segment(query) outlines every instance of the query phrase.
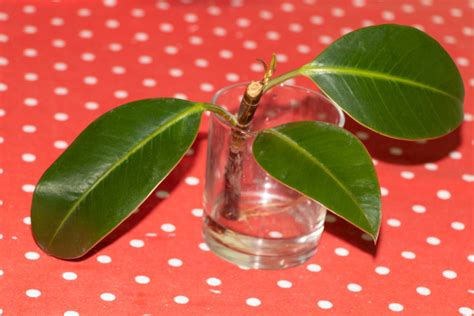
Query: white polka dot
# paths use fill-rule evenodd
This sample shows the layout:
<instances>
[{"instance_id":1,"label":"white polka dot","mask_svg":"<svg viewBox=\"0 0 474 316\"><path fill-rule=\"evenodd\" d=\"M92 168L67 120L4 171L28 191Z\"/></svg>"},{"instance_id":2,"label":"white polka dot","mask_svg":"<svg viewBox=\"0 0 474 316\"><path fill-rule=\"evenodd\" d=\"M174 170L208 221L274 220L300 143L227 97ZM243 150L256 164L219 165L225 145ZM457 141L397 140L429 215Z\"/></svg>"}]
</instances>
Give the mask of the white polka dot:
<instances>
[{"instance_id":1,"label":"white polka dot","mask_svg":"<svg viewBox=\"0 0 474 316\"><path fill-rule=\"evenodd\" d=\"M401 256L406 259L414 259L416 258L416 254L414 252L408 251L402 251Z\"/></svg>"},{"instance_id":2,"label":"white polka dot","mask_svg":"<svg viewBox=\"0 0 474 316\"><path fill-rule=\"evenodd\" d=\"M160 190L158 191L157 191L155 195L159 198L162 199L168 198L169 196L169 192L161 190Z\"/></svg>"},{"instance_id":3,"label":"white polka dot","mask_svg":"<svg viewBox=\"0 0 474 316\"><path fill-rule=\"evenodd\" d=\"M110 43L108 47L112 52L117 52L122 50L123 46L119 43Z\"/></svg>"},{"instance_id":4,"label":"white polka dot","mask_svg":"<svg viewBox=\"0 0 474 316\"><path fill-rule=\"evenodd\" d=\"M9 19L9 15L8 14L4 12L0 12L0 21L7 21Z\"/></svg>"},{"instance_id":5,"label":"white polka dot","mask_svg":"<svg viewBox=\"0 0 474 316\"><path fill-rule=\"evenodd\" d=\"M32 14L36 12L36 7L32 5L24 5L22 9L23 13L28 14Z\"/></svg>"},{"instance_id":6,"label":"white polka dot","mask_svg":"<svg viewBox=\"0 0 474 316\"><path fill-rule=\"evenodd\" d=\"M459 230L458 231L466 229L465 228L465 224L461 222L459 222L455 221L457 222L452 222L451 224L451 228L455 230Z\"/></svg>"},{"instance_id":7,"label":"white polka dot","mask_svg":"<svg viewBox=\"0 0 474 316\"><path fill-rule=\"evenodd\" d=\"M150 283L150 278L146 276L140 275L135 277L135 282L139 284L146 284Z\"/></svg>"},{"instance_id":8,"label":"white polka dot","mask_svg":"<svg viewBox=\"0 0 474 316\"><path fill-rule=\"evenodd\" d=\"M361 235L361 239L363 239L365 241L372 241L372 237L366 233L362 233Z\"/></svg>"},{"instance_id":9,"label":"white polka dot","mask_svg":"<svg viewBox=\"0 0 474 316\"><path fill-rule=\"evenodd\" d=\"M139 56L138 61L141 64L148 64L152 63L153 60L151 56L143 55L141 56Z\"/></svg>"},{"instance_id":10,"label":"white polka dot","mask_svg":"<svg viewBox=\"0 0 474 316\"><path fill-rule=\"evenodd\" d=\"M93 32L91 30L87 30L87 29L85 30L81 30L79 33L79 37L85 39L89 39L93 37Z\"/></svg>"},{"instance_id":11,"label":"white polka dot","mask_svg":"<svg viewBox=\"0 0 474 316\"><path fill-rule=\"evenodd\" d=\"M36 252L30 251L28 252L26 252L24 256L25 256L26 259L31 260L38 260L40 258L40 254Z\"/></svg>"},{"instance_id":12,"label":"white polka dot","mask_svg":"<svg viewBox=\"0 0 474 316\"><path fill-rule=\"evenodd\" d=\"M288 27L289 31L296 33L298 33L302 31L303 30L303 26L301 24L297 23L290 23Z\"/></svg>"},{"instance_id":13,"label":"white polka dot","mask_svg":"<svg viewBox=\"0 0 474 316\"><path fill-rule=\"evenodd\" d=\"M203 209L199 208L195 208L191 210L192 215L196 217L202 217L203 215Z\"/></svg>"},{"instance_id":14,"label":"white polka dot","mask_svg":"<svg viewBox=\"0 0 474 316\"><path fill-rule=\"evenodd\" d=\"M390 154L395 156L399 156L403 154L403 150L401 148L397 147L390 147L389 150Z\"/></svg>"},{"instance_id":15,"label":"white polka dot","mask_svg":"<svg viewBox=\"0 0 474 316\"><path fill-rule=\"evenodd\" d=\"M261 303L260 299L256 298L249 298L246 300L246 304L253 307L256 307L261 305Z\"/></svg>"},{"instance_id":16,"label":"white polka dot","mask_svg":"<svg viewBox=\"0 0 474 316\"><path fill-rule=\"evenodd\" d=\"M199 19L197 15L193 13L188 13L184 15L184 20L189 23L194 23L198 21Z\"/></svg>"},{"instance_id":17,"label":"white polka dot","mask_svg":"<svg viewBox=\"0 0 474 316\"><path fill-rule=\"evenodd\" d=\"M212 84L208 83L203 83L201 84L200 85L200 89L205 92L210 92L214 90L214 86Z\"/></svg>"},{"instance_id":18,"label":"white polka dot","mask_svg":"<svg viewBox=\"0 0 474 316\"><path fill-rule=\"evenodd\" d=\"M66 63L60 62L58 62L53 64L53 68L57 71L63 71L67 70L68 66Z\"/></svg>"},{"instance_id":19,"label":"white polka dot","mask_svg":"<svg viewBox=\"0 0 474 316\"><path fill-rule=\"evenodd\" d=\"M402 305L398 303L390 303L388 306L388 308L392 311L396 312L400 312L404 310L404 309L403 305Z\"/></svg>"},{"instance_id":20,"label":"white polka dot","mask_svg":"<svg viewBox=\"0 0 474 316\"><path fill-rule=\"evenodd\" d=\"M198 68L199 67L203 68L208 66L209 64L207 60L200 58L201 59L197 59L195 60L195 64Z\"/></svg>"},{"instance_id":21,"label":"white polka dot","mask_svg":"<svg viewBox=\"0 0 474 316\"><path fill-rule=\"evenodd\" d=\"M320 265L316 264L311 264L307 265L307 270L311 272L320 272L322 269Z\"/></svg>"},{"instance_id":22,"label":"white polka dot","mask_svg":"<svg viewBox=\"0 0 474 316\"><path fill-rule=\"evenodd\" d=\"M33 298L37 298L41 296L41 292L39 290L35 289L29 289L26 291L26 295L29 297Z\"/></svg>"},{"instance_id":23,"label":"white polka dot","mask_svg":"<svg viewBox=\"0 0 474 316\"><path fill-rule=\"evenodd\" d=\"M50 20L50 24L54 26L61 26L65 24L64 19L63 19L59 17L54 17Z\"/></svg>"},{"instance_id":24,"label":"white polka dot","mask_svg":"<svg viewBox=\"0 0 474 316\"><path fill-rule=\"evenodd\" d=\"M426 169L430 171L435 171L439 168L438 167L436 164L432 163L427 163L424 165L425 169Z\"/></svg>"},{"instance_id":25,"label":"white polka dot","mask_svg":"<svg viewBox=\"0 0 474 316\"><path fill-rule=\"evenodd\" d=\"M474 36L474 28L472 27L465 26L462 31L465 36Z\"/></svg>"},{"instance_id":26,"label":"white polka dot","mask_svg":"<svg viewBox=\"0 0 474 316\"><path fill-rule=\"evenodd\" d=\"M62 275L62 277L66 280L76 280L77 278L77 274L73 272L64 272Z\"/></svg>"},{"instance_id":27,"label":"white polka dot","mask_svg":"<svg viewBox=\"0 0 474 316\"><path fill-rule=\"evenodd\" d=\"M191 186L195 186L199 184L200 182L200 180L198 178L190 176L191 177L186 177L185 179L185 183Z\"/></svg>"},{"instance_id":28,"label":"white polka dot","mask_svg":"<svg viewBox=\"0 0 474 316\"><path fill-rule=\"evenodd\" d=\"M165 231L163 232L168 232L170 233L175 231L176 229L176 228L173 224L167 223L162 225L161 226L161 230Z\"/></svg>"},{"instance_id":29,"label":"white polka dot","mask_svg":"<svg viewBox=\"0 0 474 316\"><path fill-rule=\"evenodd\" d=\"M160 31L167 33L172 32L174 29L173 25L169 23L161 23L159 26Z\"/></svg>"},{"instance_id":30,"label":"white polka dot","mask_svg":"<svg viewBox=\"0 0 474 316\"><path fill-rule=\"evenodd\" d=\"M102 293L100 296L100 298L104 301L113 301L117 298L116 297L114 294L110 293Z\"/></svg>"},{"instance_id":31,"label":"white polka dot","mask_svg":"<svg viewBox=\"0 0 474 316\"><path fill-rule=\"evenodd\" d=\"M212 5L207 8L207 13L209 13L211 15L220 15L222 11L221 10L220 8L215 6L216 5Z\"/></svg>"},{"instance_id":32,"label":"white polka dot","mask_svg":"<svg viewBox=\"0 0 474 316\"><path fill-rule=\"evenodd\" d=\"M27 216L29 217L24 217L22 221L23 221L23 223L27 225L31 225L31 217Z\"/></svg>"},{"instance_id":33,"label":"white polka dot","mask_svg":"<svg viewBox=\"0 0 474 316\"><path fill-rule=\"evenodd\" d=\"M166 46L164 49L165 53L169 54L170 55L174 55L178 53L178 48L175 46Z\"/></svg>"},{"instance_id":34,"label":"white polka dot","mask_svg":"<svg viewBox=\"0 0 474 316\"><path fill-rule=\"evenodd\" d=\"M118 90L114 92L114 96L119 99L124 99L128 97L128 92L124 90Z\"/></svg>"},{"instance_id":35,"label":"white polka dot","mask_svg":"<svg viewBox=\"0 0 474 316\"><path fill-rule=\"evenodd\" d=\"M96 77L92 76L85 76L83 80L85 84L89 85L93 85L97 84L98 80Z\"/></svg>"},{"instance_id":36,"label":"white polka dot","mask_svg":"<svg viewBox=\"0 0 474 316\"><path fill-rule=\"evenodd\" d=\"M277 231L271 231L267 234L272 238L282 238L283 236L283 234L281 232Z\"/></svg>"},{"instance_id":37,"label":"white polka dot","mask_svg":"<svg viewBox=\"0 0 474 316\"><path fill-rule=\"evenodd\" d=\"M91 10L87 8L80 8L77 12L78 16L83 17L87 17L91 15Z\"/></svg>"},{"instance_id":38,"label":"white polka dot","mask_svg":"<svg viewBox=\"0 0 474 316\"><path fill-rule=\"evenodd\" d=\"M108 264L108 263L112 262L112 260L110 256L105 255L101 255L97 257L97 261L100 263L104 264Z\"/></svg>"},{"instance_id":39,"label":"white polka dot","mask_svg":"<svg viewBox=\"0 0 474 316\"><path fill-rule=\"evenodd\" d=\"M182 260L181 260L177 258L173 258L168 260L168 264L173 267L179 267L183 265L183 264Z\"/></svg>"},{"instance_id":40,"label":"white polka dot","mask_svg":"<svg viewBox=\"0 0 474 316\"><path fill-rule=\"evenodd\" d=\"M464 316L472 316L474 313L473 309L472 309L468 307L460 307L458 310L461 315Z\"/></svg>"},{"instance_id":41,"label":"white polka dot","mask_svg":"<svg viewBox=\"0 0 474 316\"><path fill-rule=\"evenodd\" d=\"M450 14L454 17L462 17L463 15L463 11L461 9L457 8L451 8L450 10Z\"/></svg>"},{"instance_id":42,"label":"white polka dot","mask_svg":"<svg viewBox=\"0 0 474 316\"><path fill-rule=\"evenodd\" d=\"M365 0L352 0L352 5L355 7L364 7L366 4Z\"/></svg>"},{"instance_id":43,"label":"white polka dot","mask_svg":"<svg viewBox=\"0 0 474 316\"><path fill-rule=\"evenodd\" d=\"M413 212L418 213L424 213L426 212L426 208L425 206L416 204L417 205L413 205L412 208Z\"/></svg>"},{"instance_id":44,"label":"white polka dot","mask_svg":"<svg viewBox=\"0 0 474 316\"><path fill-rule=\"evenodd\" d=\"M246 28L244 27L249 27L251 24L250 20L246 18L238 18L236 22L236 23L239 27Z\"/></svg>"},{"instance_id":45,"label":"white polka dot","mask_svg":"<svg viewBox=\"0 0 474 316\"><path fill-rule=\"evenodd\" d=\"M448 44L455 44L457 43L457 39L453 36L449 35L447 35L444 37L444 41Z\"/></svg>"},{"instance_id":46,"label":"white polka dot","mask_svg":"<svg viewBox=\"0 0 474 316\"><path fill-rule=\"evenodd\" d=\"M351 283L347 285L347 289L352 292L359 292L363 289L362 288L359 284L353 283Z\"/></svg>"},{"instance_id":47,"label":"white polka dot","mask_svg":"<svg viewBox=\"0 0 474 316\"><path fill-rule=\"evenodd\" d=\"M383 187L380 188L381 192L381 195L384 196L388 196L389 192L389 190L387 188Z\"/></svg>"},{"instance_id":48,"label":"white polka dot","mask_svg":"<svg viewBox=\"0 0 474 316\"><path fill-rule=\"evenodd\" d=\"M222 284L220 283L222 283L220 279L213 277L206 279L206 283L211 286L218 286Z\"/></svg>"},{"instance_id":49,"label":"white polka dot","mask_svg":"<svg viewBox=\"0 0 474 316\"><path fill-rule=\"evenodd\" d=\"M474 182L474 175L472 174L463 174L462 177L463 180L467 182Z\"/></svg>"},{"instance_id":50,"label":"white polka dot","mask_svg":"<svg viewBox=\"0 0 474 316\"><path fill-rule=\"evenodd\" d=\"M135 248L140 248L144 247L144 241L139 239L133 239L129 242L130 246L131 246Z\"/></svg>"},{"instance_id":51,"label":"white polka dot","mask_svg":"<svg viewBox=\"0 0 474 316\"><path fill-rule=\"evenodd\" d=\"M25 104L27 106L37 106L39 101L34 98L25 98L27 99L23 100L23 104Z\"/></svg>"},{"instance_id":52,"label":"white polka dot","mask_svg":"<svg viewBox=\"0 0 474 316\"><path fill-rule=\"evenodd\" d=\"M64 149L68 147L68 146L67 142L60 140L58 140L54 142L53 146L58 149Z\"/></svg>"},{"instance_id":53,"label":"white polka dot","mask_svg":"<svg viewBox=\"0 0 474 316\"><path fill-rule=\"evenodd\" d=\"M456 57L456 61L459 66L466 67L470 65L470 63L468 59L464 57L458 57L457 59Z\"/></svg>"},{"instance_id":54,"label":"white polka dot","mask_svg":"<svg viewBox=\"0 0 474 316\"><path fill-rule=\"evenodd\" d=\"M161 10L165 10L169 9L169 4L170 3L164 2L158 1L160 2L156 2L155 6L156 8Z\"/></svg>"},{"instance_id":55,"label":"white polka dot","mask_svg":"<svg viewBox=\"0 0 474 316\"><path fill-rule=\"evenodd\" d=\"M323 35L319 37L319 42L323 44L327 45L331 43L332 43L333 40L332 37L325 35Z\"/></svg>"},{"instance_id":56,"label":"white polka dot","mask_svg":"<svg viewBox=\"0 0 474 316\"><path fill-rule=\"evenodd\" d=\"M431 18L431 19L434 24L443 24L444 22L444 18L442 16L438 15L433 15Z\"/></svg>"},{"instance_id":57,"label":"white polka dot","mask_svg":"<svg viewBox=\"0 0 474 316\"><path fill-rule=\"evenodd\" d=\"M369 134L363 131L357 131L356 134L357 137L362 140L366 140L369 139Z\"/></svg>"},{"instance_id":58,"label":"white polka dot","mask_svg":"<svg viewBox=\"0 0 474 316\"><path fill-rule=\"evenodd\" d=\"M134 34L134 38L136 41L143 42L147 41L149 39L149 35L147 33L143 32L138 32Z\"/></svg>"},{"instance_id":59,"label":"white polka dot","mask_svg":"<svg viewBox=\"0 0 474 316\"><path fill-rule=\"evenodd\" d=\"M416 290L417 293L423 296L427 296L431 294L431 293L430 289L426 288L427 287L419 286L421 287L417 287Z\"/></svg>"},{"instance_id":60,"label":"white polka dot","mask_svg":"<svg viewBox=\"0 0 474 316\"><path fill-rule=\"evenodd\" d=\"M188 100L188 97L183 93L176 93L172 96L175 98L179 99Z\"/></svg>"},{"instance_id":61,"label":"white polka dot","mask_svg":"<svg viewBox=\"0 0 474 316\"><path fill-rule=\"evenodd\" d=\"M8 42L9 38L8 35L4 34L0 34L0 43L4 43Z\"/></svg>"},{"instance_id":62,"label":"white polka dot","mask_svg":"<svg viewBox=\"0 0 474 316\"><path fill-rule=\"evenodd\" d=\"M31 184L25 184L22 186L22 190L25 192L29 193L34 192L35 188L35 186Z\"/></svg>"},{"instance_id":63,"label":"white polka dot","mask_svg":"<svg viewBox=\"0 0 474 316\"><path fill-rule=\"evenodd\" d=\"M54 93L57 95L67 95L69 91L68 90L66 87L57 87L54 89Z\"/></svg>"},{"instance_id":64,"label":"white polka dot","mask_svg":"<svg viewBox=\"0 0 474 316\"><path fill-rule=\"evenodd\" d=\"M145 15L145 11L143 9L137 8L135 8L131 10L131 15L134 17L141 18L139 17L144 17Z\"/></svg>"},{"instance_id":65,"label":"white polka dot","mask_svg":"<svg viewBox=\"0 0 474 316\"><path fill-rule=\"evenodd\" d=\"M451 159L458 160L462 158L462 154L460 152L456 151L451 151L449 155Z\"/></svg>"},{"instance_id":66,"label":"white polka dot","mask_svg":"<svg viewBox=\"0 0 474 316\"><path fill-rule=\"evenodd\" d=\"M180 296L175 296L174 298L174 302L178 304L187 304L189 302L189 298L185 296L179 295Z\"/></svg>"},{"instance_id":67,"label":"white polka dot","mask_svg":"<svg viewBox=\"0 0 474 316\"><path fill-rule=\"evenodd\" d=\"M437 196L438 198L443 200L447 200L451 198L451 193L449 191L445 190L438 190L437 192Z\"/></svg>"},{"instance_id":68,"label":"white polka dot","mask_svg":"<svg viewBox=\"0 0 474 316\"><path fill-rule=\"evenodd\" d=\"M330 301L326 300L319 300L317 303L318 307L322 309L330 309L334 306L333 305Z\"/></svg>"},{"instance_id":69,"label":"white polka dot","mask_svg":"<svg viewBox=\"0 0 474 316\"><path fill-rule=\"evenodd\" d=\"M115 7L117 4L117 0L103 0L103 2L104 6L109 7Z\"/></svg>"},{"instance_id":70,"label":"white polka dot","mask_svg":"<svg viewBox=\"0 0 474 316\"><path fill-rule=\"evenodd\" d=\"M219 52L219 56L224 59L230 59L234 56L233 55L232 51L228 50L222 50L220 51Z\"/></svg>"},{"instance_id":71,"label":"white polka dot","mask_svg":"<svg viewBox=\"0 0 474 316\"><path fill-rule=\"evenodd\" d=\"M447 278L448 279L455 279L457 277L457 273L454 271L450 270L446 270L442 272L443 277Z\"/></svg>"},{"instance_id":72,"label":"white polka dot","mask_svg":"<svg viewBox=\"0 0 474 316\"><path fill-rule=\"evenodd\" d=\"M271 20L273 17L273 13L267 10L261 10L259 13L259 17L264 20Z\"/></svg>"},{"instance_id":73,"label":"white polka dot","mask_svg":"<svg viewBox=\"0 0 474 316\"><path fill-rule=\"evenodd\" d=\"M392 218L387 220L387 224L392 227L400 227L401 225L401 224L400 220Z\"/></svg>"},{"instance_id":74,"label":"white polka dot","mask_svg":"<svg viewBox=\"0 0 474 316\"><path fill-rule=\"evenodd\" d=\"M431 245L434 245L435 246L440 244L441 243L440 239L436 237L431 236L426 238L426 242Z\"/></svg>"},{"instance_id":75,"label":"white polka dot","mask_svg":"<svg viewBox=\"0 0 474 316\"><path fill-rule=\"evenodd\" d=\"M380 275L388 275L390 273L390 269L384 266L379 266L375 268L375 272Z\"/></svg>"},{"instance_id":76,"label":"white polka dot","mask_svg":"<svg viewBox=\"0 0 474 316\"><path fill-rule=\"evenodd\" d=\"M157 84L156 80L155 80L151 78L147 78L143 80L142 83L145 87L155 87Z\"/></svg>"},{"instance_id":77,"label":"white polka dot","mask_svg":"<svg viewBox=\"0 0 474 316\"><path fill-rule=\"evenodd\" d=\"M239 75L234 73L227 73L226 75L226 79L231 82L237 82L239 79Z\"/></svg>"},{"instance_id":78,"label":"white polka dot","mask_svg":"<svg viewBox=\"0 0 474 316\"><path fill-rule=\"evenodd\" d=\"M192 36L190 36L188 40L190 44L195 45L200 45L204 42L203 41L202 37L194 35Z\"/></svg>"},{"instance_id":79,"label":"white polka dot","mask_svg":"<svg viewBox=\"0 0 474 316\"><path fill-rule=\"evenodd\" d=\"M33 154L30 153L26 153L22 155L22 160L26 162L34 162L36 160L36 156Z\"/></svg>"},{"instance_id":80,"label":"white polka dot","mask_svg":"<svg viewBox=\"0 0 474 316\"><path fill-rule=\"evenodd\" d=\"M81 59L85 61L94 61L95 59L95 55L89 52L88 52L81 54Z\"/></svg>"},{"instance_id":81,"label":"white polka dot","mask_svg":"<svg viewBox=\"0 0 474 316\"><path fill-rule=\"evenodd\" d=\"M36 49L32 48L28 48L23 51L23 55L27 57L36 57L38 55L38 51Z\"/></svg>"},{"instance_id":82,"label":"white polka dot","mask_svg":"<svg viewBox=\"0 0 474 316\"><path fill-rule=\"evenodd\" d=\"M74 311L66 311L64 314L64 316L80 316L80 314L78 312Z\"/></svg>"},{"instance_id":83,"label":"white polka dot","mask_svg":"<svg viewBox=\"0 0 474 316\"><path fill-rule=\"evenodd\" d=\"M7 63L9 63L7 58L3 57L0 57L0 66L5 66L9 64Z\"/></svg>"},{"instance_id":84,"label":"white polka dot","mask_svg":"<svg viewBox=\"0 0 474 316\"><path fill-rule=\"evenodd\" d=\"M341 256L347 256L349 255L349 251L347 249L340 247L339 247L334 250L334 251L336 255Z\"/></svg>"},{"instance_id":85,"label":"white polka dot","mask_svg":"<svg viewBox=\"0 0 474 316\"><path fill-rule=\"evenodd\" d=\"M269 40L276 41L280 39L280 34L278 32L274 31L268 31L266 34L266 38Z\"/></svg>"},{"instance_id":86,"label":"white polka dot","mask_svg":"<svg viewBox=\"0 0 474 316\"><path fill-rule=\"evenodd\" d=\"M169 71L170 76L175 77L181 77L183 75L183 71L181 69L177 68L171 68Z\"/></svg>"},{"instance_id":87,"label":"white polka dot","mask_svg":"<svg viewBox=\"0 0 474 316\"><path fill-rule=\"evenodd\" d=\"M277 283L277 285L281 288L291 288L293 284L292 283L292 282L285 280L279 280Z\"/></svg>"},{"instance_id":88,"label":"white polka dot","mask_svg":"<svg viewBox=\"0 0 474 316\"><path fill-rule=\"evenodd\" d=\"M108 28L114 29L119 27L120 25L119 21L115 19L108 19L107 21L106 19L105 26Z\"/></svg>"},{"instance_id":89,"label":"white polka dot","mask_svg":"<svg viewBox=\"0 0 474 316\"><path fill-rule=\"evenodd\" d=\"M215 27L213 30L214 35L219 36L217 37L221 37L226 36L227 32L227 30L225 28L221 27Z\"/></svg>"},{"instance_id":90,"label":"white polka dot","mask_svg":"<svg viewBox=\"0 0 474 316\"><path fill-rule=\"evenodd\" d=\"M87 101L84 105L87 110L95 110L99 108L99 104L96 102L91 101Z\"/></svg>"},{"instance_id":91,"label":"white polka dot","mask_svg":"<svg viewBox=\"0 0 474 316\"><path fill-rule=\"evenodd\" d=\"M64 40L60 39L53 39L51 43L53 47L60 48L62 48L66 46L66 42Z\"/></svg>"},{"instance_id":92,"label":"white polka dot","mask_svg":"<svg viewBox=\"0 0 474 316\"><path fill-rule=\"evenodd\" d=\"M203 242L199 244L199 248L204 251L210 251L210 249L208 245L204 242Z\"/></svg>"},{"instance_id":93,"label":"white polka dot","mask_svg":"<svg viewBox=\"0 0 474 316\"><path fill-rule=\"evenodd\" d=\"M401 173L401 177L405 179L413 179L415 176L416 175L412 172L408 171L402 171Z\"/></svg>"},{"instance_id":94,"label":"white polka dot","mask_svg":"<svg viewBox=\"0 0 474 316\"><path fill-rule=\"evenodd\" d=\"M70 118L69 117L66 113L55 113L54 118L55 120L60 121L66 121Z\"/></svg>"}]
</instances>

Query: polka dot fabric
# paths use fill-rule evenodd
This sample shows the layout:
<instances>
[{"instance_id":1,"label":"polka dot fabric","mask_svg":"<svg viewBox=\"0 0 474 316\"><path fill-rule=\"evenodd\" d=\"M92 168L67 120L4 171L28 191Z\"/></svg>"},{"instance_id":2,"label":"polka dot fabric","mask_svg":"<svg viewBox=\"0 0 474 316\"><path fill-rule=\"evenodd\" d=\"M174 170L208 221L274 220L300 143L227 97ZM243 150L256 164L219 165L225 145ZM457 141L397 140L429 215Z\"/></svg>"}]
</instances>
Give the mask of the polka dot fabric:
<instances>
[{"instance_id":1,"label":"polka dot fabric","mask_svg":"<svg viewBox=\"0 0 474 316\"><path fill-rule=\"evenodd\" d=\"M392 315L472 315L474 304L472 217L473 168L472 148L474 74L473 70L474 4L473 0L368 0L200 1L194 0L168 1L25 1L3 0L0 11L0 315L251 315L325 315ZM357 28L380 23L398 23L416 26L436 38L449 52L459 67L465 83L466 95L464 125L443 139L409 143L383 138L349 120L347 128L364 141L373 156L382 187L384 215L380 240L376 248L367 236L334 216L328 216L325 232L317 255L301 267L278 271L245 270L217 258L201 239L202 203L208 118L204 116L200 134L195 145L173 173L129 220L82 260L64 261L49 257L36 246L31 234L29 213L34 186L43 172L89 123L107 110L130 100L161 96L208 101L218 89L233 83L260 78L262 68L255 58L269 59L272 52L278 53L278 73L290 70L309 61L339 36ZM309 81L297 79L298 84L312 86Z\"/></svg>"}]
</instances>

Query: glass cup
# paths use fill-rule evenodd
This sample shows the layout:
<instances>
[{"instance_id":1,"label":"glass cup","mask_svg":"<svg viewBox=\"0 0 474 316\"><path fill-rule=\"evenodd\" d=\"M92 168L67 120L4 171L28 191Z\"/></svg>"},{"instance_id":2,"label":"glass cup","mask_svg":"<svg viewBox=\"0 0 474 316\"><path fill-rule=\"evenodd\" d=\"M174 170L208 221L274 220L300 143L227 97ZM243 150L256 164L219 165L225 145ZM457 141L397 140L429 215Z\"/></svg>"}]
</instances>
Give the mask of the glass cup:
<instances>
[{"instance_id":1,"label":"glass cup","mask_svg":"<svg viewBox=\"0 0 474 316\"><path fill-rule=\"evenodd\" d=\"M203 227L203 236L210 249L219 256L242 267L260 269L278 269L291 267L303 263L315 254L323 231L326 210L323 206L275 180L258 165L252 154L252 145L258 131L290 122L316 120L331 123L342 127L344 123L344 113L320 93L306 88L283 84L273 88L264 94L260 102L249 130L245 131L232 127L229 123L212 113L209 128L206 176L204 198L205 217ZM226 107L231 113L237 113L247 82L227 87L218 91L211 103Z\"/></svg>"}]
</instances>

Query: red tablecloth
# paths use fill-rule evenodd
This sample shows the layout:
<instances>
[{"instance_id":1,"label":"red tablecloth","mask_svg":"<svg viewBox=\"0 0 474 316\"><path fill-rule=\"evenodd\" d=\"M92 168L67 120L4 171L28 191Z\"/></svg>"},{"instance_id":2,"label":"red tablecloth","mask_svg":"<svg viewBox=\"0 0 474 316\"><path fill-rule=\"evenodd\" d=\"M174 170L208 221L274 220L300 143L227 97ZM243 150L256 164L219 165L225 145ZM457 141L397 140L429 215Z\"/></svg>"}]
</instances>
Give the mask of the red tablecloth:
<instances>
[{"instance_id":1,"label":"red tablecloth","mask_svg":"<svg viewBox=\"0 0 474 316\"><path fill-rule=\"evenodd\" d=\"M305 0L265 1L128 1L122 0L86 1L4 1L0 2L0 315L252 315L301 315L318 314L388 315L398 313L409 315L471 315L474 308L474 254L472 234L473 179L472 145L474 75L473 70L474 2L466 0L342 1ZM169 96L208 101L216 90L234 82L261 78L261 67L255 58L269 59L272 52L278 53L278 72L286 71L308 62L330 42L352 29L379 23L397 23L417 26L436 38L449 52L460 68L466 86L465 119L462 127L444 138L427 142L410 143L385 139L350 121L346 127L363 139L377 162L376 166L382 186L384 215L380 241L376 247L361 232L333 216L329 216L318 255L300 267L279 271L243 270L216 257L201 240L201 229L207 117L203 119L202 132L193 150L158 190L130 220L83 260L63 261L47 256L36 246L31 235L29 213L34 186L43 172L88 124L102 113L129 100L160 96ZM301 84L311 86L310 82L302 80Z\"/></svg>"}]
</instances>

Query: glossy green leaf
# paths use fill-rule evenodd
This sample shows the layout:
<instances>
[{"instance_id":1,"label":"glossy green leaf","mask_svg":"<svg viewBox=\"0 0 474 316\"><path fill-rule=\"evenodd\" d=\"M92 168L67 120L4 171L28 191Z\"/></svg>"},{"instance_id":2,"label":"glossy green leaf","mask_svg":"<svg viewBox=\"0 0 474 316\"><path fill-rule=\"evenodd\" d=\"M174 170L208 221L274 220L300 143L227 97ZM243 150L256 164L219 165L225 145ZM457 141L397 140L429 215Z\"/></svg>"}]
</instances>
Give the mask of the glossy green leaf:
<instances>
[{"instance_id":1,"label":"glossy green leaf","mask_svg":"<svg viewBox=\"0 0 474 316\"><path fill-rule=\"evenodd\" d=\"M448 133L460 125L463 117L463 104L464 92L462 79L455 64L446 51L432 38L415 28L398 25L381 25L364 28L345 35L326 48L315 60L299 69L301 73L311 78L330 99L356 120L371 129L384 135L402 139L418 139L438 137Z\"/></svg>"},{"instance_id":2,"label":"glossy green leaf","mask_svg":"<svg viewBox=\"0 0 474 316\"><path fill-rule=\"evenodd\" d=\"M32 228L36 241L45 252L54 256L67 259L76 258L82 256L129 216L178 163L194 141L198 131L202 113L207 105L174 99L148 99L129 103L114 109L100 117L85 129L69 147L51 166L44 174L36 187L32 207Z\"/></svg>"},{"instance_id":3,"label":"glossy green leaf","mask_svg":"<svg viewBox=\"0 0 474 316\"><path fill-rule=\"evenodd\" d=\"M376 240L378 235L381 218L381 206L379 186L377 178L370 156L361 142L354 136L342 128L323 122L305 122L290 123L262 131L257 137L253 145L253 154L256 160L270 175L288 186L317 201L339 216L368 233Z\"/></svg>"}]
</instances>

